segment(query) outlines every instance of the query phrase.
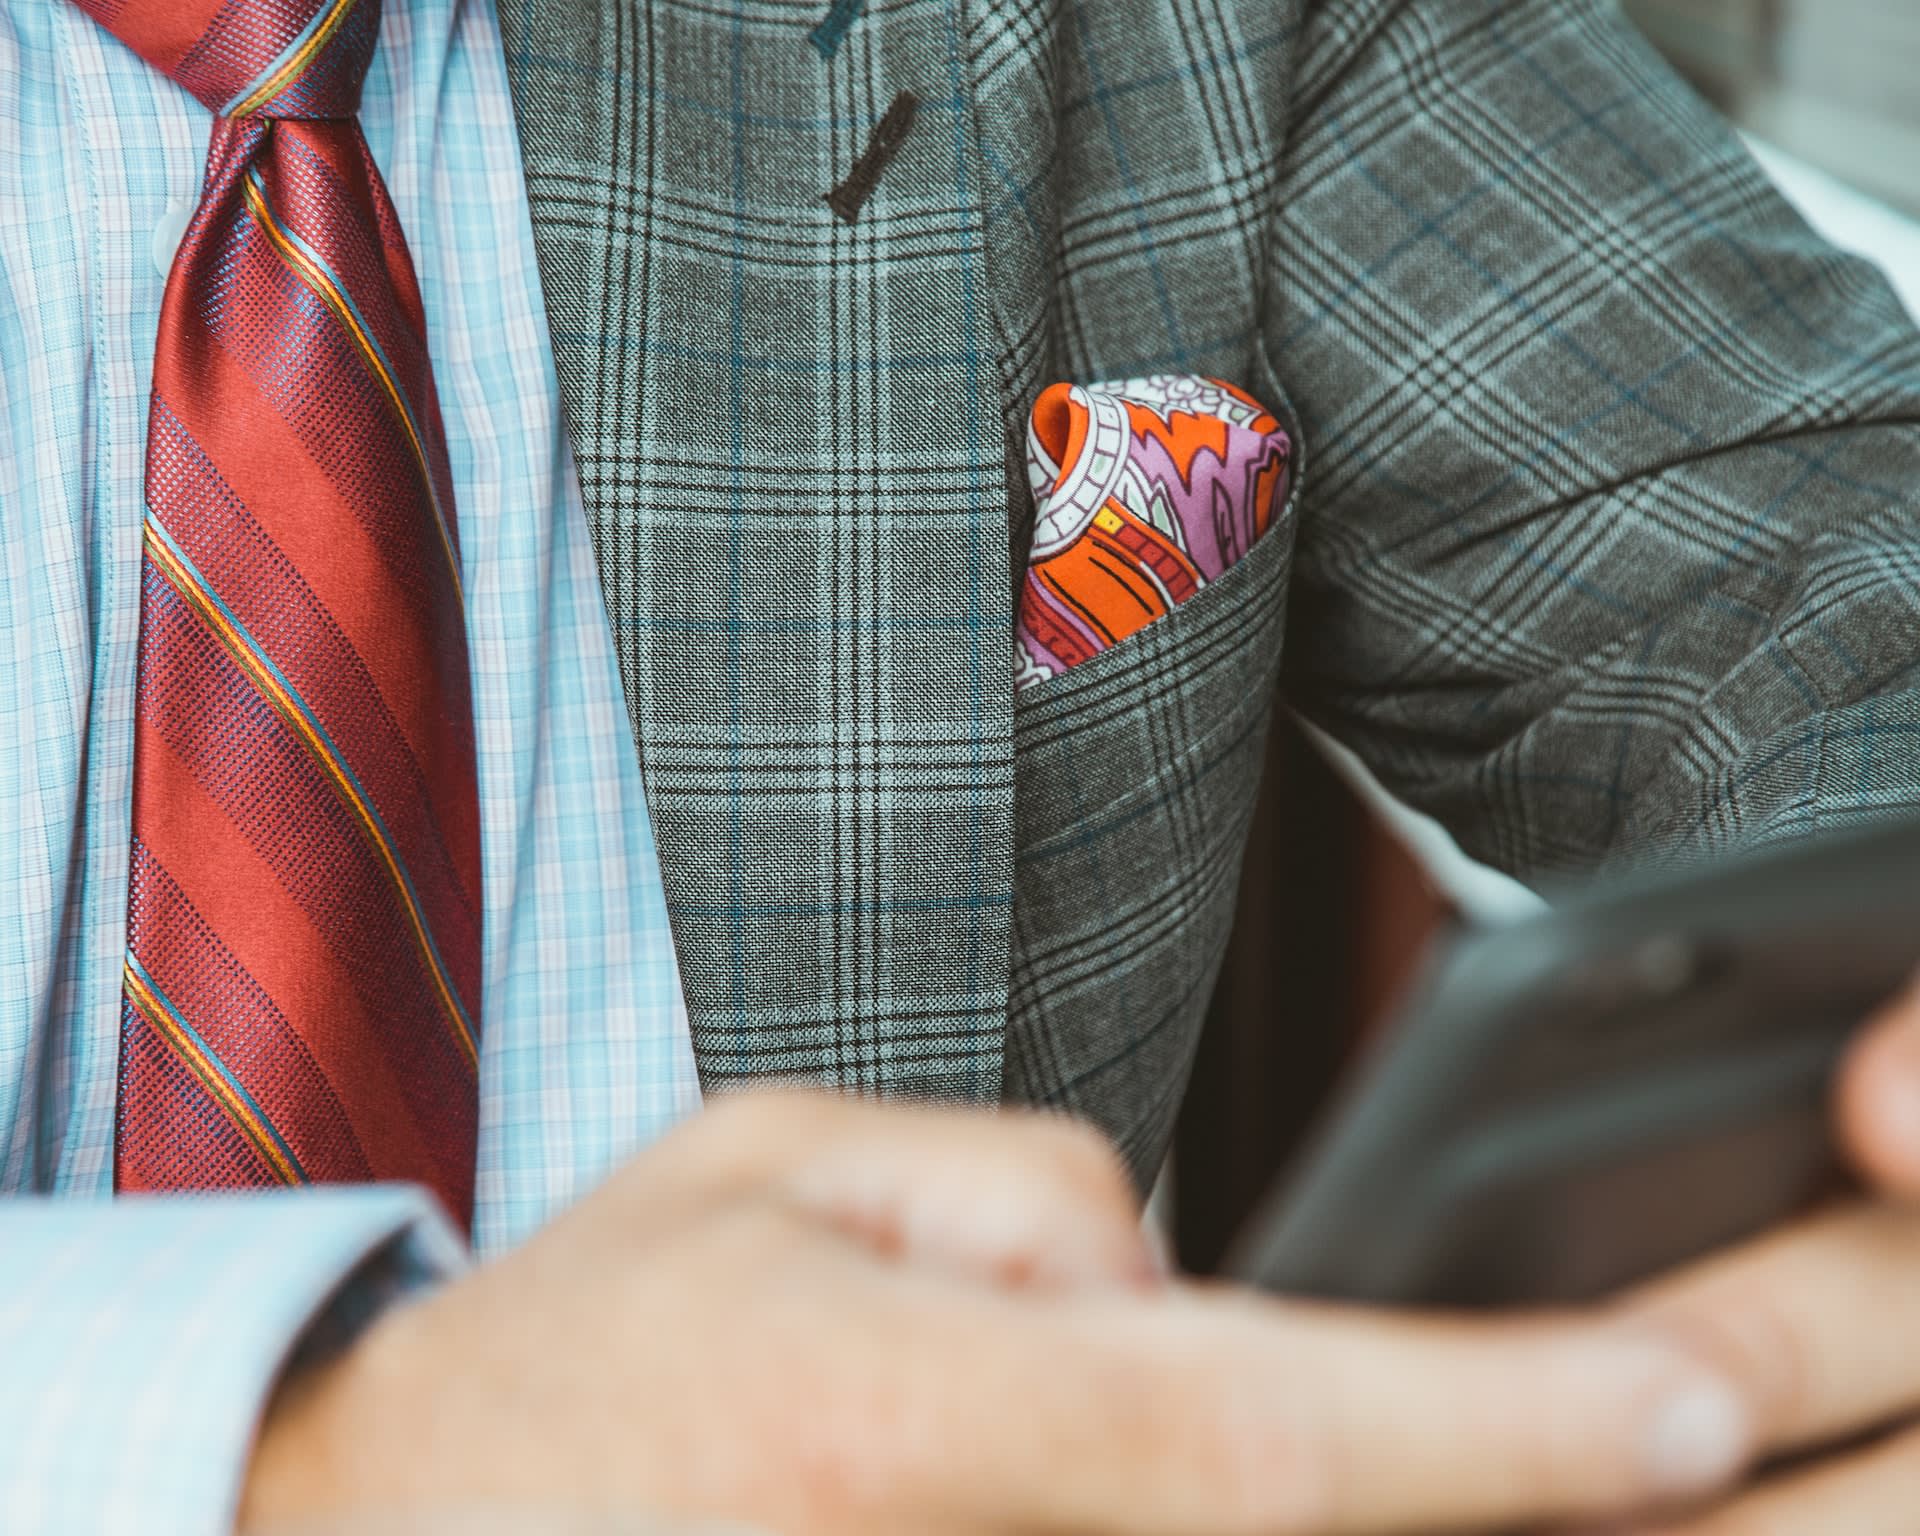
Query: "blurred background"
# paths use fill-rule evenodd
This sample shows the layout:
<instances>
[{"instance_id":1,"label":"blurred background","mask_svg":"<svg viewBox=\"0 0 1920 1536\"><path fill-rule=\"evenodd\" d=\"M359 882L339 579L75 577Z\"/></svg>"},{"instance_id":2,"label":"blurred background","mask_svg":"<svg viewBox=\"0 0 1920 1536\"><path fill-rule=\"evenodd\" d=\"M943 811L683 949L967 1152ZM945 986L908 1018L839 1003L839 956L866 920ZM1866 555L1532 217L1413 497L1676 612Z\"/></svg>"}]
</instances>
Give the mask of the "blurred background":
<instances>
[{"instance_id":1,"label":"blurred background","mask_svg":"<svg viewBox=\"0 0 1920 1536\"><path fill-rule=\"evenodd\" d=\"M1814 166L1838 175L1911 213L1920 214L1920 92L1914 85L1920 66L1920 4L1913 0L1626 0L1625 10L1696 86L1745 130Z\"/></svg>"},{"instance_id":2,"label":"blurred background","mask_svg":"<svg viewBox=\"0 0 1920 1536\"><path fill-rule=\"evenodd\" d=\"M1531 906L1531 893L1465 859L1440 828L1394 804L1351 757L1296 722L1277 720L1245 869L1236 932L1223 967L1161 1198L1183 1265L1200 1273L1216 1267L1231 1233L1299 1143L1350 1051L1391 1013L1431 939L1453 921L1501 921ZM1878 262L1920 316L1920 0L1623 0L1626 10L1690 81L1740 128L1787 197L1829 238Z\"/></svg>"}]
</instances>

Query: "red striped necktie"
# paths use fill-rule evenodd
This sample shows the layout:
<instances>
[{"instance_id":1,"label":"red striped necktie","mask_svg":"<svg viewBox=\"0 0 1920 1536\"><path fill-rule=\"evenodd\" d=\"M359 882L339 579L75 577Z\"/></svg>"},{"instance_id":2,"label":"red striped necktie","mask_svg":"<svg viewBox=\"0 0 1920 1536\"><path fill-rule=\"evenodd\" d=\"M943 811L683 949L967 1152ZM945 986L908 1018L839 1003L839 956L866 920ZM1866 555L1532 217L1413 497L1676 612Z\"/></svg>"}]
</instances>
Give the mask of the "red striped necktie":
<instances>
[{"instance_id":1,"label":"red striped necktie","mask_svg":"<svg viewBox=\"0 0 1920 1536\"><path fill-rule=\"evenodd\" d=\"M470 689L451 480L418 289L399 223L354 115L378 30L379 0L77 0L96 20L216 113L201 202L173 260L157 338L148 440L129 908L115 1178L121 1191L233 1188L382 1179L421 1181L469 1220L475 1155L481 948L480 850Z\"/></svg>"}]
</instances>

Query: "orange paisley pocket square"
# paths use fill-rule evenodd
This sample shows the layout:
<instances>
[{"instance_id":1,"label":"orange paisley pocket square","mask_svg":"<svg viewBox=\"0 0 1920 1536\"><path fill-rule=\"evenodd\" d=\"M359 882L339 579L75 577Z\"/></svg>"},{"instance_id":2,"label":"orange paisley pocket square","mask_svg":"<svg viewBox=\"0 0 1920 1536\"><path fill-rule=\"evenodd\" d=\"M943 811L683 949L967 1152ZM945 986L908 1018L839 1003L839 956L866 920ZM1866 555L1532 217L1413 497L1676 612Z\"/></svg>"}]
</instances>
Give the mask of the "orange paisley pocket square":
<instances>
[{"instance_id":1,"label":"orange paisley pocket square","mask_svg":"<svg viewBox=\"0 0 1920 1536\"><path fill-rule=\"evenodd\" d=\"M1224 382L1189 375L1161 375L1082 387L1061 382L1041 393L1030 416L1027 465L1037 507L1034 540L1021 596L1016 641L1016 689L1030 686L1085 662L1185 602L1232 567L1268 529L1286 503L1293 445L1275 417L1245 393Z\"/></svg>"}]
</instances>

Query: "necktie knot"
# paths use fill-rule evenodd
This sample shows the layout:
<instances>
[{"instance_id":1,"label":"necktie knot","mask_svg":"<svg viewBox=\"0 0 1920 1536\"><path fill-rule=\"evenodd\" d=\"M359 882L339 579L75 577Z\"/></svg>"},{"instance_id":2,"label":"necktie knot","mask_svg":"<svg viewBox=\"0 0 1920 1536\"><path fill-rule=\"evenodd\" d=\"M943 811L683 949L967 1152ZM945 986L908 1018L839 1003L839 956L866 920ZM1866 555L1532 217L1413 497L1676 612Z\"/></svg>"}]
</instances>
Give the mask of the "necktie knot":
<instances>
[{"instance_id":1,"label":"necktie knot","mask_svg":"<svg viewBox=\"0 0 1920 1536\"><path fill-rule=\"evenodd\" d=\"M352 117L358 110L361 88L377 38L381 0L76 0L78 6L146 61L179 84L216 115L229 118L320 119Z\"/></svg>"}]
</instances>

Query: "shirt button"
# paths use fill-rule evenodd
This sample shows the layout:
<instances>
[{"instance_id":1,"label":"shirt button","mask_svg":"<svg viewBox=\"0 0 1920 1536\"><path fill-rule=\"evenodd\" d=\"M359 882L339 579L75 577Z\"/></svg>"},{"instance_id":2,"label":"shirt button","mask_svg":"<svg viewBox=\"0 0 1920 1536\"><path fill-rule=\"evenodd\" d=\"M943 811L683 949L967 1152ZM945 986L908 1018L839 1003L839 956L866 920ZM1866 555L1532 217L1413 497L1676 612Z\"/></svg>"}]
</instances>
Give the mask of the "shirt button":
<instances>
[{"instance_id":1,"label":"shirt button","mask_svg":"<svg viewBox=\"0 0 1920 1536\"><path fill-rule=\"evenodd\" d=\"M156 270L165 278L170 272L174 254L195 210L196 202L185 198L172 200L154 231L152 241L152 257Z\"/></svg>"}]
</instances>

